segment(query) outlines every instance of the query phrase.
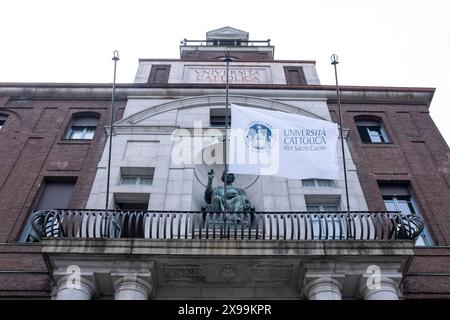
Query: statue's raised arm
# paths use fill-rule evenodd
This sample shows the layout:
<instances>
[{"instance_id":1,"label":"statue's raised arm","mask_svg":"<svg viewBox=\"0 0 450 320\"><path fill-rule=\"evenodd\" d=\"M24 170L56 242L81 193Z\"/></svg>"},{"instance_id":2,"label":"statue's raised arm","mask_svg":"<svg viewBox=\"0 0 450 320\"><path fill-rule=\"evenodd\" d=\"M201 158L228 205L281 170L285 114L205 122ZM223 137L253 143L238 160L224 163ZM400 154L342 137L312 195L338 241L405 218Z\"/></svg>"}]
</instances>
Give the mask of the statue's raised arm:
<instances>
[{"instance_id":1,"label":"statue's raised arm","mask_svg":"<svg viewBox=\"0 0 450 320\"><path fill-rule=\"evenodd\" d=\"M212 186L212 181L214 177L214 172L212 168L210 172L208 172L208 180L206 190L205 188L204 198L207 204L210 204L211 202L212 195L213 191Z\"/></svg>"}]
</instances>

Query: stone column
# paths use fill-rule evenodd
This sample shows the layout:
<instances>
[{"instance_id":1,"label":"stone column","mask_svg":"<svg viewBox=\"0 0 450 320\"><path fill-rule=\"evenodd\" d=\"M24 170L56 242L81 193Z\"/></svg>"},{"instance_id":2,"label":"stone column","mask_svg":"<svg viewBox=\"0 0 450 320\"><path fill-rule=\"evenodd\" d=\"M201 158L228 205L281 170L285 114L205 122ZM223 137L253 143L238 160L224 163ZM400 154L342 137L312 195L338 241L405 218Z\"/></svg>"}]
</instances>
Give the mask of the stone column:
<instances>
[{"instance_id":1,"label":"stone column","mask_svg":"<svg viewBox=\"0 0 450 320\"><path fill-rule=\"evenodd\" d=\"M334 278L330 276L324 276L322 277L316 277L310 278L306 280L305 293L306 297L310 300L342 300L341 290L342 286L341 283Z\"/></svg>"},{"instance_id":2,"label":"stone column","mask_svg":"<svg viewBox=\"0 0 450 320\"><path fill-rule=\"evenodd\" d=\"M381 277L378 282L372 283L368 283L367 278L363 277L361 285L361 293L362 297L366 300L398 300L400 291L398 286L398 282L390 278L386 277Z\"/></svg>"},{"instance_id":3,"label":"stone column","mask_svg":"<svg viewBox=\"0 0 450 320\"><path fill-rule=\"evenodd\" d=\"M90 300L94 292L94 285L91 281L86 278L82 276L75 282L73 281L72 276L65 276L60 278L57 282L56 296L56 300Z\"/></svg>"},{"instance_id":4,"label":"stone column","mask_svg":"<svg viewBox=\"0 0 450 320\"><path fill-rule=\"evenodd\" d=\"M137 276L134 275L120 276L114 283L115 294L114 297L115 300L148 300L150 295L152 291L152 287L149 281L147 281Z\"/></svg>"}]
</instances>

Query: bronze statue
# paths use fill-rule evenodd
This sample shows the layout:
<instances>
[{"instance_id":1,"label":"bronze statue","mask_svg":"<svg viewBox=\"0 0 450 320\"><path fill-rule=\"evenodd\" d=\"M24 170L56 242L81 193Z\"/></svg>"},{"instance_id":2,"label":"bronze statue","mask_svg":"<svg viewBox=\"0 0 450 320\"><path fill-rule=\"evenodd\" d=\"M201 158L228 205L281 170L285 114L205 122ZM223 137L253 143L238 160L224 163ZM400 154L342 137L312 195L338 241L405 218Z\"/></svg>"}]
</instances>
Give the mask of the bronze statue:
<instances>
[{"instance_id":1,"label":"bronze statue","mask_svg":"<svg viewBox=\"0 0 450 320\"><path fill-rule=\"evenodd\" d=\"M212 181L214 177L214 172L212 169L208 174L208 181L204 196L205 201L208 205L203 208L205 211L216 212L223 212L225 207L227 212L247 212L254 211L254 207L252 207L247 195L243 189L231 185L235 179L234 175L229 173L227 174L226 183L227 187L226 188L227 194L225 198L225 190L224 185L212 188ZM225 182L225 171L222 175L222 181Z\"/></svg>"}]
</instances>

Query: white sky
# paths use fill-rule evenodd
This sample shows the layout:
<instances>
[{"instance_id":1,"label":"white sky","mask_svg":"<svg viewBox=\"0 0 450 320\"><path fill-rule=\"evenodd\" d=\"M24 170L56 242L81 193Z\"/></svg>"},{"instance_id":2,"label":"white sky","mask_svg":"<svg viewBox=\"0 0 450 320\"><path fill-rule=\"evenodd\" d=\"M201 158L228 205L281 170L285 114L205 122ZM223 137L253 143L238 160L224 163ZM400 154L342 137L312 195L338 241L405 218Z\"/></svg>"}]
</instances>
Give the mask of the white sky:
<instances>
[{"instance_id":1,"label":"white sky","mask_svg":"<svg viewBox=\"0 0 450 320\"><path fill-rule=\"evenodd\" d=\"M132 0L123 1L77 0L0 0L1 49L0 54L0 82L112 82L112 50L119 49L121 59L118 65L118 82L133 82L139 58L179 58L179 41L183 39L205 39L205 32L227 25L250 32L250 40L271 39L275 49L275 59L301 59L316 60L321 84L334 84L334 74L328 58L333 52L340 56L339 79L341 85L364 85L434 87L436 91L431 107L431 115L445 139L450 144L450 0L402 0L354 1L319 0L303 1L297 0L255 1L233 0L148 1Z\"/></svg>"}]
</instances>

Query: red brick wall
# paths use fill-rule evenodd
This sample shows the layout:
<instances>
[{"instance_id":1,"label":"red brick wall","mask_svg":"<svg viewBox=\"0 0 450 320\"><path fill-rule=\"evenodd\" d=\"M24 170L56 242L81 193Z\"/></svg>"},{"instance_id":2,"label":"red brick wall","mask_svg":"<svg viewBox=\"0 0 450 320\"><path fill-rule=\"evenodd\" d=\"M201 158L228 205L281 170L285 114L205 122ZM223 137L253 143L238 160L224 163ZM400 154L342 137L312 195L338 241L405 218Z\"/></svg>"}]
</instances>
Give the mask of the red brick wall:
<instances>
[{"instance_id":1,"label":"red brick wall","mask_svg":"<svg viewBox=\"0 0 450 320\"><path fill-rule=\"evenodd\" d=\"M106 138L104 127L109 124L109 116L110 100L67 100L9 99L3 96L0 100L0 111L9 115L4 127L0 131L0 222L0 243L8 243L0 247L0 295L14 296L31 295L35 292L35 296L48 296L49 285L47 272L38 247L32 246L16 245L38 198L45 177L75 177L77 181L68 207L83 208L86 204L95 175L98 162L105 146ZM97 112L100 116L94 139L82 141L64 140L64 135L71 121L72 114L84 111ZM118 101L117 105L116 120L120 117L126 101ZM23 273L30 268L37 268L30 273Z\"/></svg>"},{"instance_id":2,"label":"red brick wall","mask_svg":"<svg viewBox=\"0 0 450 320\"><path fill-rule=\"evenodd\" d=\"M44 177L76 177L77 181L69 207L84 207L87 200L96 171L96 167L104 147L106 139L104 128L108 123L110 101L43 100L10 100L1 110L10 114L5 125L0 131L0 218L3 222L0 226L0 242L13 242L17 240L29 214L37 199L37 195L42 185ZM70 123L72 114L84 111L91 111L101 114L94 139L90 140L64 140L64 135Z\"/></svg>"},{"instance_id":3,"label":"red brick wall","mask_svg":"<svg viewBox=\"0 0 450 320\"><path fill-rule=\"evenodd\" d=\"M450 245L450 151L446 143L429 115L427 106L421 105L413 105L375 104L367 105L342 103L344 127L350 129L347 142L358 172L358 176L368 205L369 210L385 210L384 205L377 181L410 181L413 194L435 242L438 245ZM388 144L363 144L358 133L354 117L362 115L370 115L380 117L392 143ZM333 118L336 119L336 105L331 103L329 107Z\"/></svg>"},{"instance_id":4,"label":"red brick wall","mask_svg":"<svg viewBox=\"0 0 450 320\"><path fill-rule=\"evenodd\" d=\"M450 248L437 248L415 248L415 255L410 266L407 274L403 281L403 291L406 297L410 299L435 298L450 298Z\"/></svg>"},{"instance_id":5,"label":"red brick wall","mask_svg":"<svg viewBox=\"0 0 450 320\"><path fill-rule=\"evenodd\" d=\"M51 286L51 278L41 254L39 244L0 244L0 299L9 298L44 299L50 298Z\"/></svg>"},{"instance_id":6,"label":"red brick wall","mask_svg":"<svg viewBox=\"0 0 450 320\"><path fill-rule=\"evenodd\" d=\"M349 128L349 135L347 141L368 206L369 210L385 210L384 205L377 181L409 181L414 197L425 220L435 244L441 246L450 246L450 149L436 127L429 114L428 107L424 105L365 104L341 103L344 128ZM404 282L404 290L407 298L450 298L450 247L444 248L417 249L407 276ZM354 117L363 115L377 116L382 119L383 125L392 143L384 145L370 144L363 144L358 133ZM337 109L336 104L328 104L333 120L337 119Z\"/></svg>"}]
</instances>

